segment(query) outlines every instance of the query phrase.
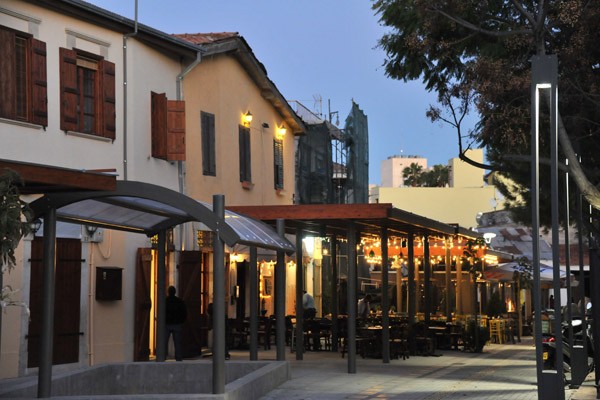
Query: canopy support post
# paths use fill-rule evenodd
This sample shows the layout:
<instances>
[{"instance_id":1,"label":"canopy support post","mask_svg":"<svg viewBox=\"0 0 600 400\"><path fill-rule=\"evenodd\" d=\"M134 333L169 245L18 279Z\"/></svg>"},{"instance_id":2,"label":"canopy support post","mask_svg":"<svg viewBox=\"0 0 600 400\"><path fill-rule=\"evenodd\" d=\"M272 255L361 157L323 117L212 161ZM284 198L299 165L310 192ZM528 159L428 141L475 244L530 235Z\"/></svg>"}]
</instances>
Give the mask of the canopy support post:
<instances>
[{"instance_id":1,"label":"canopy support post","mask_svg":"<svg viewBox=\"0 0 600 400\"><path fill-rule=\"evenodd\" d=\"M253 246L250 249L249 270L250 278L249 276L250 292L250 360L254 361L258 360L258 323L259 301L259 290L257 259L257 248Z\"/></svg>"},{"instance_id":2,"label":"canopy support post","mask_svg":"<svg viewBox=\"0 0 600 400\"><path fill-rule=\"evenodd\" d=\"M388 232L386 227L381 228L381 265L382 287L382 358L382 362L386 364L390 362L390 347L389 316L388 268Z\"/></svg>"},{"instance_id":3,"label":"canopy support post","mask_svg":"<svg viewBox=\"0 0 600 400\"><path fill-rule=\"evenodd\" d=\"M337 251L337 236L333 234L331 241L331 259L332 275L331 290L332 296L331 300L332 314L332 351L337 353L338 349L338 336L339 332L338 319L339 312L338 295L338 274Z\"/></svg>"},{"instance_id":4,"label":"canopy support post","mask_svg":"<svg viewBox=\"0 0 600 400\"><path fill-rule=\"evenodd\" d=\"M161 230L158 234L157 277L157 296L156 300L157 312L157 328L156 337L157 347L156 362L164 362L166 358L167 343L166 342L166 277L165 263L166 255L166 234L165 230Z\"/></svg>"},{"instance_id":5,"label":"canopy support post","mask_svg":"<svg viewBox=\"0 0 600 400\"><path fill-rule=\"evenodd\" d=\"M348 373L356 374L356 330L357 308L357 302L356 298L357 290L357 267L356 230L355 223L349 220L347 233L348 245L348 262L347 285L347 311L348 315L347 324L347 340L348 342L346 347L348 351Z\"/></svg>"},{"instance_id":6,"label":"canopy support post","mask_svg":"<svg viewBox=\"0 0 600 400\"><path fill-rule=\"evenodd\" d=\"M38 378L38 398L45 398L51 397L52 372L53 346L53 340L55 289L55 266L56 244L56 225L57 217L55 208L50 208L44 216L43 265L42 309L41 319L40 340L40 354Z\"/></svg>"},{"instance_id":7,"label":"canopy support post","mask_svg":"<svg viewBox=\"0 0 600 400\"><path fill-rule=\"evenodd\" d=\"M303 358L304 341L303 318L303 290L304 286L303 277L303 269L304 271L302 256L302 250L303 230L299 227L296 232L296 308L296 360L302 360Z\"/></svg>"},{"instance_id":8,"label":"canopy support post","mask_svg":"<svg viewBox=\"0 0 600 400\"><path fill-rule=\"evenodd\" d=\"M224 242L221 237L220 224L224 222L224 195L218 194L213 196L213 209L218 219L217 224L217 228L214 233L213 253L213 358L212 362L213 368L213 394L221 394L225 392L225 342L226 334L225 323L226 305L225 292L225 265Z\"/></svg>"},{"instance_id":9,"label":"canopy support post","mask_svg":"<svg viewBox=\"0 0 600 400\"><path fill-rule=\"evenodd\" d=\"M285 361L285 313L286 287L285 253L282 251L277 251L277 261L275 269L275 303L276 325L276 345L277 361ZM281 237L285 237L285 223L284 219L278 218L276 224L277 228L277 232Z\"/></svg>"}]
</instances>

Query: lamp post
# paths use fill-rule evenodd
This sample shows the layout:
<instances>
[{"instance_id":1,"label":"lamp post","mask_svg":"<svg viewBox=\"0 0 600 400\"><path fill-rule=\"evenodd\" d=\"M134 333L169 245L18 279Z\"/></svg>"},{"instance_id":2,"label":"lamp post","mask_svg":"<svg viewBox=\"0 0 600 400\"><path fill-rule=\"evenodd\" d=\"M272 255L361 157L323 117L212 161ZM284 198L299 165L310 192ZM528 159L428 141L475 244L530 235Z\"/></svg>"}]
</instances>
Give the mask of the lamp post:
<instances>
[{"instance_id":1,"label":"lamp post","mask_svg":"<svg viewBox=\"0 0 600 400\"><path fill-rule=\"evenodd\" d=\"M533 273L534 295L536 360L538 393L538 399L564 399L564 380L562 364L563 359L561 321L560 312L555 312L556 364L556 370L543 371L542 349L540 267L539 230L539 138L540 92L544 90L549 91L550 140L551 144L551 188L553 275L555 303L560 308L560 287L558 217L558 138L557 132L558 120L558 90L557 86L558 68L558 63L556 55L532 56L531 91L531 182Z\"/></svg>"}]
</instances>

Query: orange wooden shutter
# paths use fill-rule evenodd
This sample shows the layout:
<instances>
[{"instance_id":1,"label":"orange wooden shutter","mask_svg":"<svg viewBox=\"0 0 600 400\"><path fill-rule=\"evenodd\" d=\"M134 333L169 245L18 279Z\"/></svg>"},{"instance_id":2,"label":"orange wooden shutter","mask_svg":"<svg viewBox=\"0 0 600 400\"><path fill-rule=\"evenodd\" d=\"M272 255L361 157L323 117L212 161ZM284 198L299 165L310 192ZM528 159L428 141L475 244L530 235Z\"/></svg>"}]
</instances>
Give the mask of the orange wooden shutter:
<instances>
[{"instance_id":1,"label":"orange wooden shutter","mask_svg":"<svg viewBox=\"0 0 600 400\"><path fill-rule=\"evenodd\" d=\"M47 97L47 83L46 60L46 43L32 38L31 41L31 89L32 93L31 98L32 99L31 104L32 109L31 116L31 123L38 124L44 126L48 126Z\"/></svg>"},{"instance_id":2,"label":"orange wooden shutter","mask_svg":"<svg viewBox=\"0 0 600 400\"><path fill-rule=\"evenodd\" d=\"M116 136L116 120L115 97L115 64L105 60L99 62L102 73L102 98L101 102L102 106L102 128L99 133L103 136L114 140Z\"/></svg>"},{"instance_id":3,"label":"orange wooden shutter","mask_svg":"<svg viewBox=\"0 0 600 400\"><path fill-rule=\"evenodd\" d=\"M183 101L167 100L167 161L185 161L185 102Z\"/></svg>"},{"instance_id":4,"label":"orange wooden shutter","mask_svg":"<svg viewBox=\"0 0 600 400\"><path fill-rule=\"evenodd\" d=\"M77 103L78 99L77 80L77 53L73 50L63 48L59 48L60 64L60 96L61 103L60 107L61 111L61 129L67 131L74 131L78 130L78 126Z\"/></svg>"}]
</instances>

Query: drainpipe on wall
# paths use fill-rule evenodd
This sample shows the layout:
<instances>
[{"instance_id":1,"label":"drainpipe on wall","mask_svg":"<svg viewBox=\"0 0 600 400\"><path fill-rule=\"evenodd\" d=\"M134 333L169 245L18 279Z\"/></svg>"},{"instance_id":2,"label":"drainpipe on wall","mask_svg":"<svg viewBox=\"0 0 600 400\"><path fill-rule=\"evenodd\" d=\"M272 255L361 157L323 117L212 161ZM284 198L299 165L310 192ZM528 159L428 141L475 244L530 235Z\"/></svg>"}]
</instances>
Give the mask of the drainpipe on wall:
<instances>
[{"instance_id":1,"label":"drainpipe on wall","mask_svg":"<svg viewBox=\"0 0 600 400\"><path fill-rule=\"evenodd\" d=\"M176 98L178 101L183 100L183 97L181 83L185 75L186 75L201 62L201 51L198 51L197 56L195 61L185 68L181 73L177 75L176 82ZM185 161L177 161L178 169L178 174L179 192L182 194L186 194L185 185ZM184 244L187 243L187 238L188 230L184 228L183 224L179 226L180 233L179 238L179 249L184 250ZM184 239L184 235L186 236Z\"/></svg>"},{"instance_id":2,"label":"drainpipe on wall","mask_svg":"<svg viewBox=\"0 0 600 400\"><path fill-rule=\"evenodd\" d=\"M135 36L138 32L138 0L135 0L135 13L134 32L123 35L123 179L127 181L127 110L127 42L128 38Z\"/></svg>"}]
</instances>

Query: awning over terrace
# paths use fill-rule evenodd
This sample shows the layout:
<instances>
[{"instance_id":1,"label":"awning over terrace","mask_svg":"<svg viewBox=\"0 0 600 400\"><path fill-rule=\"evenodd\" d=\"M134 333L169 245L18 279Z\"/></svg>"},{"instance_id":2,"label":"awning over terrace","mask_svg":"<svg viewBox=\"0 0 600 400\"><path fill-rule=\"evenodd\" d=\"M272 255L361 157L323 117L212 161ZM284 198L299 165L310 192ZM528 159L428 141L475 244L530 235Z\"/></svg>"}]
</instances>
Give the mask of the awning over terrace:
<instances>
[{"instance_id":1,"label":"awning over terrace","mask_svg":"<svg viewBox=\"0 0 600 400\"><path fill-rule=\"evenodd\" d=\"M296 236L296 248L301 249L303 236L328 237L336 240L331 240L331 254L337 254L337 239L345 238L347 242L347 311L348 373L356 373L356 350L357 286L357 249L361 242L380 242L380 258L387 259L396 249L390 251L388 244L396 239L404 241L408 270L408 320L410 325L414 324L416 296L415 273L415 260L418 247L418 242L422 242L422 251L424 262L426 305L425 318L428 318L431 306L427 301L430 290L431 257L431 242L437 241L442 243L446 267L446 287L450 286L450 268L452 256L448 242L458 240L464 242L471 239L483 238L483 234L454 225L450 225L402 210L394 208L392 204L325 204L315 205L242 206L228 207L229 210L252 216L273 226L277 224L281 229ZM382 347L383 362L389 362L389 313L388 268L382 268ZM302 315L303 268L296 268L296 315ZM303 347L303 320L299 317L296 321L296 359L302 359ZM337 318L338 314L337 296L332 296L333 349L337 349ZM337 293L337 257L331 257L332 284L331 293ZM446 290L446 314L450 317L449 296L450 290ZM296 265L303 265L302 252L296 252ZM285 278L275 283L276 288L285 286ZM284 273L278 275L286 277Z\"/></svg>"},{"instance_id":2,"label":"awning over terrace","mask_svg":"<svg viewBox=\"0 0 600 400\"><path fill-rule=\"evenodd\" d=\"M517 262L511 262L509 263L501 264L496 268L494 268L484 271L483 276L485 280L497 282L508 282L513 281L514 272L520 270ZM549 283L553 282L553 268L551 265L541 264L540 262L540 281L543 283ZM561 280L566 278L566 272L561 270L560 273Z\"/></svg>"}]
</instances>

